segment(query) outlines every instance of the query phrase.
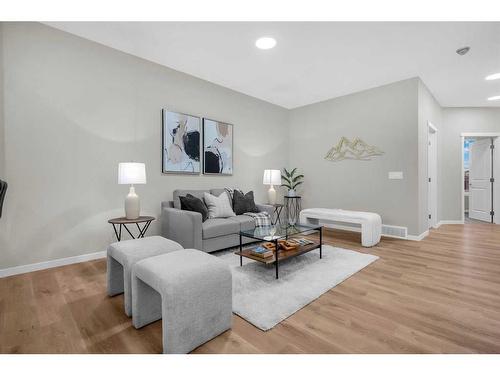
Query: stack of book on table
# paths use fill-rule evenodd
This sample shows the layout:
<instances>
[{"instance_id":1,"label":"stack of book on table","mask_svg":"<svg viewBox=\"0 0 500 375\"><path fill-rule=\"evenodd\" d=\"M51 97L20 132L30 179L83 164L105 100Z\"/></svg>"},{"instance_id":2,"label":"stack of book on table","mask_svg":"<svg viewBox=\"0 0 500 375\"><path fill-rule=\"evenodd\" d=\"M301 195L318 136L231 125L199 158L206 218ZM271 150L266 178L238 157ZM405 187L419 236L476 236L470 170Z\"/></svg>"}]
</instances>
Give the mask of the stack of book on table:
<instances>
[{"instance_id":1,"label":"stack of book on table","mask_svg":"<svg viewBox=\"0 0 500 375\"><path fill-rule=\"evenodd\" d=\"M263 258L268 258L273 256L273 251L262 246L258 246L258 247L252 249L252 255Z\"/></svg>"}]
</instances>

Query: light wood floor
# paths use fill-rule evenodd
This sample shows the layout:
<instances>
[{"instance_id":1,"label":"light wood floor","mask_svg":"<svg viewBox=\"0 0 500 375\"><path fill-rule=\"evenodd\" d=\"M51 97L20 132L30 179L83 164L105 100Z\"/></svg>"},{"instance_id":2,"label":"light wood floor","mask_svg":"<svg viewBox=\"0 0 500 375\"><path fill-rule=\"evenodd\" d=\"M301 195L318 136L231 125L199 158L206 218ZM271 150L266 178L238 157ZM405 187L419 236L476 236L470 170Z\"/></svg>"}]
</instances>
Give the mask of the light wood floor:
<instances>
[{"instance_id":1,"label":"light wood floor","mask_svg":"<svg viewBox=\"0 0 500 375\"><path fill-rule=\"evenodd\" d=\"M195 353L475 353L500 353L500 226L484 224L470 225L445 225L434 231L424 241L418 242L384 239L376 248L366 250L360 247L358 234L332 231L325 236L325 242L337 246L377 254L380 259L319 298L269 331L263 332L235 315L232 329L195 350ZM139 330L135 330L123 311L123 296L110 298L106 296L105 280L106 265L104 260L89 262L0 279L0 353L161 353L161 321Z\"/></svg>"}]
</instances>

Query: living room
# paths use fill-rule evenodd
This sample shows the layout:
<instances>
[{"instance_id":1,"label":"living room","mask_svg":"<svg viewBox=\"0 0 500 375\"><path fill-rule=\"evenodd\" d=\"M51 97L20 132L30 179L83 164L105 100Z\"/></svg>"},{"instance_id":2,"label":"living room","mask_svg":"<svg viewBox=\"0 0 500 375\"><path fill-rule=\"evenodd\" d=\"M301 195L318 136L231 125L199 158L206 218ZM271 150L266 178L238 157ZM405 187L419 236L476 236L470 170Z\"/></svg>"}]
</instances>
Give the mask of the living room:
<instances>
[{"instance_id":1,"label":"living room","mask_svg":"<svg viewBox=\"0 0 500 375\"><path fill-rule=\"evenodd\" d=\"M495 214L500 208L500 106L500 22L448 22L262 22L187 22L182 21L142 22L71 22L40 17L40 22L6 19L0 23L0 352L5 354L176 353L250 354L498 353L500 346L498 284L500 231ZM471 162L486 175L474 178L468 203L486 218L473 223L464 220L464 139L485 139L488 164L478 164L479 148Z\"/></svg>"}]
</instances>

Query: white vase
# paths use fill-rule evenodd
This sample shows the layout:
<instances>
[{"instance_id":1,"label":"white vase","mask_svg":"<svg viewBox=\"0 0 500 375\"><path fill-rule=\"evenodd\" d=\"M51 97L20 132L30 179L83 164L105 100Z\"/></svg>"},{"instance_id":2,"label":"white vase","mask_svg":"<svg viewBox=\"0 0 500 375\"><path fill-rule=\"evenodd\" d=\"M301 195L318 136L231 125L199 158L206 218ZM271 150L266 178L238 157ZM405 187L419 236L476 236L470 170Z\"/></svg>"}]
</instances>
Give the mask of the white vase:
<instances>
[{"instance_id":1,"label":"white vase","mask_svg":"<svg viewBox=\"0 0 500 375\"><path fill-rule=\"evenodd\" d=\"M131 186L128 194L125 200L125 210L126 218L129 219L135 219L139 218L140 214L140 203L138 195L135 192L135 190L133 186Z\"/></svg>"},{"instance_id":2,"label":"white vase","mask_svg":"<svg viewBox=\"0 0 500 375\"><path fill-rule=\"evenodd\" d=\"M296 195L296 193L294 189L289 189L288 192L288 196L291 197L295 197Z\"/></svg>"},{"instance_id":3,"label":"white vase","mask_svg":"<svg viewBox=\"0 0 500 375\"><path fill-rule=\"evenodd\" d=\"M276 191L273 185L270 185L270 187L268 191L268 200L269 204L273 205L276 204Z\"/></svg>"}]
</instances>

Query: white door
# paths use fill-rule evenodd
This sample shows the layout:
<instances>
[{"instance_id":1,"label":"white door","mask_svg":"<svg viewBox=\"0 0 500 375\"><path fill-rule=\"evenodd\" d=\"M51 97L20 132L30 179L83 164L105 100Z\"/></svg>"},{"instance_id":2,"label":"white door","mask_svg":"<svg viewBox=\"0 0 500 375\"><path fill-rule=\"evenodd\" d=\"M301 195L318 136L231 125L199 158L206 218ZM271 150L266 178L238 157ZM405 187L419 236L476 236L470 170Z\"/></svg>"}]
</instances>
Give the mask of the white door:
<instances>
[{"instance_id":1,"label":"white door","mask_svg":"<svg viewBox=\"0 0 500 375\"><path fill-rule=\"evenodd\" d=\"M428 209L429 219L428 224L429 228L436 227L437 225L437 133L434 129L429 126L428 139Z\"/></svg>"},{"instance_id":2,"label":"white door","mask_svg":"<svg viewBox=\"0 0 500 375\"><path fill-rule=\"evenodd\" d=\"M470 146L470 160L469 183L469 218L488 222L492 222L490 212L492 209L492 192L490 179L492 176L491 139L487 138L479 139Z\"/></svg>"},{"instance_id":3,"label":"white door","mask_svg":"<svg viewBox=\"0 0 500 375\"><path fill-rule=\"evenodd\" d=\"M494 155L493 159L494 171L494 176L493 176L495 180L494 185L493 198L494 196L494 213L495 211L494 220L494 224L500 224L500 165L500 137L494 138Z\"/></svg>"}]
</instances>

